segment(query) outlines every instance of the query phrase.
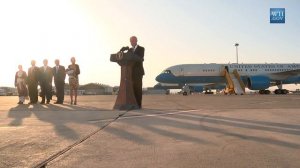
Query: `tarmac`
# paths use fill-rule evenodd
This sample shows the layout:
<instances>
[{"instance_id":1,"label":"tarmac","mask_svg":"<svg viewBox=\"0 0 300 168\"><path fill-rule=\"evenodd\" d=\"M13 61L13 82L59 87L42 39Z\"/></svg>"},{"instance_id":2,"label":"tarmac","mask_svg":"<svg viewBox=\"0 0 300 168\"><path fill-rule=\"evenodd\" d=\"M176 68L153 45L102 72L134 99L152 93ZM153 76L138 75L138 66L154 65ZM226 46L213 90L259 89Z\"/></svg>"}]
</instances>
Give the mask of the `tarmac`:
<instances>
[{"instance_id":1,"label":"tarmac","mask_svg":"<svg viewBox=\"0 0 300 168\"><path fill-rule=\"evenodd\" d=\"M240 96L234 95L229 96L221 95L144 95L142 110L124 111L116 111L112 110L116 96L79 96L77 106L68 104L69 97L65 96L65 104L61 105L50 104L46 105L17 105L18 97L0 97L0 168L18 167L81 168L97 167L114 168L118 167L127 168L161 168L172 167L176 168L221 167L225 168L242 167L249 168L266 167L300 167L300 95L244 95Z\"/></svg>"}]
</instances>

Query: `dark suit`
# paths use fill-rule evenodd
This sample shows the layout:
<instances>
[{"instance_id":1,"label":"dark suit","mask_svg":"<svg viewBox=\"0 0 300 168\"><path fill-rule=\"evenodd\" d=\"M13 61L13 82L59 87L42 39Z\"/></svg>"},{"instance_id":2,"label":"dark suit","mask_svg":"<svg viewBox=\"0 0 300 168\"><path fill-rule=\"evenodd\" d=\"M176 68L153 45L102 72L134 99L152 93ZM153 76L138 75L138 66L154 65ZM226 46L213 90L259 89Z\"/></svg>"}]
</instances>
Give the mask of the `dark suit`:
<instances>
[{"instance_id":1,"label":"dark suit","mask_svg":"<svg viewBox=\"0 0 300 168\"><path fill-rule=\"evenodd\" d=\"M53 70L48 65L45 70L44 66L40 68L40 76L39 80L41 89L41 93L42 101L40 102L44 103L45 102L45 98L47 99L47 103L48 101L49 103L52 98L52 86Z\"/></svg>"},{"instance_id":2,"label":"dark suit","mask_svg":"<svg viewBox=\"0 0 300 168\"><path fill-rule=\"evenodd\" d=\"M55 82L56 91L57 103L63 103L64 101L64 91L65 79L66 75L65 68L64 66L59 65L58 69L56 66L54 67L53 68L54 84Z\"/></svg>"},{"instance_id":3,"label":"dark suit","mask_svg":"<svg viewBox=\"0 0 300 168\"><path fill-rule=\"evenodd\" d=\"M142 47L138 45L135 50L132 48L129 49L129 52L133 52L134 54L140 58L139 61L137 61L133 64L132 75L133 88L135 97L138 104L141 109L142 105L142 79L144 74L145 74L143 66L144 56L145 49Z\"/></svg>"},{"instance_id":4,"label":"dark suit","mask_svg":"<svg viewBox=\"0 0 300 168\"><path fill-rule=\"evenodd\" d=\"M39 74L40 72L38 67L35 66L30 68L29 67L28 72L27 82L29 94L30 99L30 103L37 103L38 99L38 91L37 87L38 87Z\"/></svg>"}]
</instances>

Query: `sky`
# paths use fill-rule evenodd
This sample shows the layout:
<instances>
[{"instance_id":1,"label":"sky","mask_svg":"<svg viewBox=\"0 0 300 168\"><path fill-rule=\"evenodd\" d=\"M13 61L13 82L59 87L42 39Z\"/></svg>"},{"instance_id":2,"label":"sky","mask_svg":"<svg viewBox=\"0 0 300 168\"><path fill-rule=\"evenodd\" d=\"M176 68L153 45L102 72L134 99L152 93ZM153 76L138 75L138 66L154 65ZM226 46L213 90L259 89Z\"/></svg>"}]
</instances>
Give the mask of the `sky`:
<instances>
[{"instance_id":1,"label":"sky","mask_svg":"<svg viewBox=\"0 0 300 168\"><path fill-rule=\"evenodd\" d=\"M120 75L120 67L115 63L109 61L110 54L115 53L122 47L130 45L129 38L133 35L138 36L138 44L145 47L145 59L144 63L145 73L143 87L150 87L156 84L155 77L166 68L176 64L195 63L235 63L236 59L234 43L239 42L239 63L300 63L300 0L294 0L204 0L76 0L0 0L0 56L2 64L0 68L0 86L13 86L18 64L22 64L26 72L32 59L36 60L38 66L42 66L42 59L49 59L49 66L54 66L54 59L60 59L62 65L66 66L70 64L70 58L74 56L81 69L80 84L99 83L115 86L119 85ZM285 8L286 14L286 24L270 24L269 20L270 8Z\"/></svg>"}]
</instances>

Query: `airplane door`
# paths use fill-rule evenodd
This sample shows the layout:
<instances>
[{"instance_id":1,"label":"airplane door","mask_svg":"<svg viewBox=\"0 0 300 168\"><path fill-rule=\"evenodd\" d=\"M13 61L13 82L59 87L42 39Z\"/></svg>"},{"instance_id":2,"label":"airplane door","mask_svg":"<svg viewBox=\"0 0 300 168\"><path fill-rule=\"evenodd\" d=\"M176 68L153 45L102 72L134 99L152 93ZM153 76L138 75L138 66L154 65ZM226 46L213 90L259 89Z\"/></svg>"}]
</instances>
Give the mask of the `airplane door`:
<instances>
[{"instance_id":1,"label":"airplane door","mask_svg":"<svg viewBox=\"0 0 300 168\"><path fill-rule=\"evenodd\" d=\"M225 68L228 73L229 71L229 70L228 66L226 66L222 65L220 71L220 72L224 72L223 71Z\"/></svg>"},{"instance_id":2,"label":"airplane door","mask_svg":"<svg viewBox=\"0 0 300 168\"><path fill-rule=\"evenodd\" d=\"M229 73L229 69L228 66L225 66L226 71Z\"/></svg>"}]
</instances>

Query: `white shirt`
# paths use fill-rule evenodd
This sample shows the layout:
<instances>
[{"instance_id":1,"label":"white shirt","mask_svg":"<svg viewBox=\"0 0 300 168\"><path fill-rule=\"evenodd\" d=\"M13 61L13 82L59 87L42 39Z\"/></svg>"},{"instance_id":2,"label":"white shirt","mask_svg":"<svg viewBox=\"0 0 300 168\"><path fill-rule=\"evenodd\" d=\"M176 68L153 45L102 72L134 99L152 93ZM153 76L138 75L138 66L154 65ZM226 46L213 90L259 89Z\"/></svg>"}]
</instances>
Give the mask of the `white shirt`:
<instances>
[{"instance_id":1,"label":"white shirt","mask_svg":"<svg viewBox=\"0 0 300 168\"><path fill-rule=\"evenodd\" d=\"M137 45L133 47L133 51L134 53L136 49L138 45Z\"/></svg>"}]
</instances>

